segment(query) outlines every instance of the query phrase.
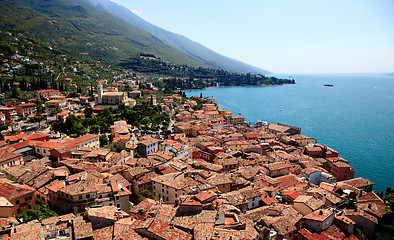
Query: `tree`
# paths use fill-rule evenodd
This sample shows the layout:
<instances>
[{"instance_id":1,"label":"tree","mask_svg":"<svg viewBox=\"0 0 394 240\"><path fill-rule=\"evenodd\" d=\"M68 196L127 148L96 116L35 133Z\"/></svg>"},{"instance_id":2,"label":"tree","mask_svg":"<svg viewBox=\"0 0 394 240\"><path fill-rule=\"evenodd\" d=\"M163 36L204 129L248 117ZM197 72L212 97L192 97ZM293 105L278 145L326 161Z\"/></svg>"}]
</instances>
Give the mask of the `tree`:
<instances>
[{"instance_id":1,"label":"tree","mask_svg":"<svg viewBox=\"0 0 394 240\"><path fill-rule=\"evenodd\" d=\"M15 87L15 86L12 87L11 98L14 98L19 99L20 97L20 93L19 88Z\"/></svg>"},{"instance_id":2,"label":"tree","mask_svg":"<svg viewBox=\"0 0 394 240\"><path fill-rule=\"evenodd\" d=\"M145 125L149 125L151 122L150 118L149 117L145 117L141 120L141 124Z\"/></svg>"},{"instance_id":3,"label":"tree","mask_svg":"<svg viewBox=\"0 0 394 240\"><path fill-rule=\"evenodd\" d=\"M23 221L26 222L41 218L42 219L50 218L51 217L58 216L58 214L52 210L46 205L36 205L34 209L29 209L19 215L19 218L23 218Z\"/></svg>"},{"instance_id":4,"label":"tree","mask_svg":"<svg viewBox=\"0 0 394 240\"><path fill-rule=\"evenodd\" d=\"M98 125L94 125L90 126L89 132L95 134L99 134L100 132L100 126Z\"/></svg>"},{"instance_id":5,"label":"tree","mask_svg":"<svg viewBox=\"0 0 394 240\"><path fill-rule=\"evenodd\" d=\"M148 190L144 189L146 190L141 190L139 193L138 199L138 203L142 202L144 199L148 198L152 199L157 200L157 198L153 193Z\"/></svg>"},{"instance_id":6,"label":"tree","mask_svg":"<svg viewBox=\"0 0 394 240\"><path fill-rule=\"evenodd\" d=\"M100 135L99 138L100 143L100 147L102 147L108 144L108 139L106 135Z\"/></svg>"},{"instance_id":7,"label":"tree","mask_svg":"<svg viewBox=\"0 0 394 240\"><path fill-rule=\"evenodd\" d=\"M93 113L93 109L90 107L86 107L84 110L85 118L92 118Z\"/></svg>"}]
</instances>

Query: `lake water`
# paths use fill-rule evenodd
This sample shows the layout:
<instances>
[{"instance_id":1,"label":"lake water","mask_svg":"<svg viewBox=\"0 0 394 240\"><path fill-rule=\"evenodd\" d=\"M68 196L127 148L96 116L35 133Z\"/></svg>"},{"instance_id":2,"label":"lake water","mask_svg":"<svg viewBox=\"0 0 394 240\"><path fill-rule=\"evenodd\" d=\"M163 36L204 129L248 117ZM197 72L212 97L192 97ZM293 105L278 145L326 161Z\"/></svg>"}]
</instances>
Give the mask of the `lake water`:
<instances>
[{"instance_id":1,"label":"lake water","mask_svg":"<svg viewBox=\"0 0 394 240\"><path fill-rule=\"evenodd\" d=\"M204 90L188 91L187 96L200 96L201 92L204 97L213 96L218 102L220 107L232 112L237 116L240 112L249 123L253 124L258 120L263 120L272 123L281 123L301 127L303 135L316 138L319 143L324 144L340 152L340 156L348 160L350 165L356 169L355 177L363 177L375 183L374 190L382 191L389 187L394 187L394 77L383 74L321 74L299 75L291 75L296 80L296 85L290 85L270 87L226 87L212 88ZM325 87L324 84L332 84L334 87ZM278 77L288 77L288 75L274 75Z\"/></svg>"}]
</instances>

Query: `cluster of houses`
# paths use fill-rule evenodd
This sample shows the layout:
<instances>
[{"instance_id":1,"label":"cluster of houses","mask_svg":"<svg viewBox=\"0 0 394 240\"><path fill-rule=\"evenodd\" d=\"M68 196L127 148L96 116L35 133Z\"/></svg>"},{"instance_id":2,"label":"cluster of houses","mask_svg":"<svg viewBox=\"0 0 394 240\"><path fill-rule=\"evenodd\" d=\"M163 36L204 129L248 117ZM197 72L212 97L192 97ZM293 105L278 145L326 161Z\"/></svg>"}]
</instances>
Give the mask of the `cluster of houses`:
<instances>
[{"instance_id":1,"label":"cluster of houses","mask_svg":"<svg viewBox=\"0 0 394 240\"><path fill-rule=\"evenodd\" d=\"M30 99L27 103L20 100L13 100L5 102L4 106L0 106L0 118L1 124L9 124L18 122L19 119L33 119L42 116L45 118L50 114L57 110L56 116L57 120L63 120L72 112L82 107L93 107L94 112L98 112L104 109L105 107L116 106L123 103L124 104L132 107L136 104L136 100L132 98L129 98L130 93L118 91L118 89L114 87L103 88L102 84L98 84L97 89L97 94L95 94L95 101L86 96L81 96L74 98L68 98L62 94L59 90L53 89L49 89L37 91L37 98ZM38 107L43 107L44 111L41 113L37 113L37 104L35 103L38 98L45 100L44 105ZM138 90L133 90L131 95L138 97L142 93Z\"/></svg>"},{"instance_id":2,"label":"cluster of houses","mask_svg":"<svg viewBox=\"0 0 394 240\"><path fill-rule=\"evenodd\" d=\"M112 139L117 143L118 152L100 148L98 135L90 134L73 139L66 137L51 140L46 134L21 134L0 143L0 165L4 174L0 181L0 238L21 239L199 239L353 239L372 238L376 227L385 212L385 203L372 191L373 183L363 178L354 178L354 169L333 149L317 143L315 139L301 135L301 128L280 124L270 124L262 126L248 126L243 116L236 116L225 110L217 110L217 103L212 99L198 99L205 102L201 110L193 110L194 100L177 105L178 94L166 98L161 106L163 111L180 110L175 116L174 133L164 140L153 135L135 136L136 129L125 121L117 121L111 128ZM46 204L63 216L41 219L25 223L16 217L25 210L34 208L36 204ZM133 207L129 202L132 197L140 196L141 192L151 192L155 199L147 198ZM147 99L152 104L157 101L153 96Z\"/></svg>"}]
</instances>

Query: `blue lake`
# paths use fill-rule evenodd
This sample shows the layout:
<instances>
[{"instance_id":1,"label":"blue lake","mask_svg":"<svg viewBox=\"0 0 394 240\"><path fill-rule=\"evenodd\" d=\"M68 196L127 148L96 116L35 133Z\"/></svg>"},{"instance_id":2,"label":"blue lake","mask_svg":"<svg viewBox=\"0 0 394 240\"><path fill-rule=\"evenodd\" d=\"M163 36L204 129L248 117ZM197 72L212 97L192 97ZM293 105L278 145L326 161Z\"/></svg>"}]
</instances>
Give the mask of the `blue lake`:
<instances>
[{"instance_id":1,"label":"blue lake","mask_svg":"<svg viewBox=\"0 0 394 240\"><path fill-rule=\"evenodd\" d=\"M302 134L316 138L318 143L325 144L340 152L340 156L348 160L350 165L356 169L355 177L361 176L375 183L374 190L381 191L394 186L394 77L383 74L297 74L291 76L296 80L296 85L290 85L270 87L226 87L212 88L204 90L188 91L187 96L200 96L200 92L205 97L212 96L218 101L219 107L230 111L237 115L241 113L249 123L254 124L258 119L274 123L282 123L302 128ZM278 77L288 77L288 75L274 75ZM331 83L333 87L322 86Z\"/></svg>"}]
</instances>

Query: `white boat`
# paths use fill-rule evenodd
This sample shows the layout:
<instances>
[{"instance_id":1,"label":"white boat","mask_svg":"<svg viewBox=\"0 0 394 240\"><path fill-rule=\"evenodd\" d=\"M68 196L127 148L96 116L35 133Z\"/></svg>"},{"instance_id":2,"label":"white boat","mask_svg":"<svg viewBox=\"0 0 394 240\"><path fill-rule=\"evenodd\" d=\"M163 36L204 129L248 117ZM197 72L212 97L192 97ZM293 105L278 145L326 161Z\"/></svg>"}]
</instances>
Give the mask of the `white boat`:
<instances>
[{"instance_id":1,"label":"white boat","mask_svg":"<svg viewBox=\"0 0 394 240\"><path fill-rule=\"evenodd\" d=\"M259 121L261 120L257 121L256 120L255 126L264 126L268 125L268 122L264 121Z\"/></svg>"}]
</instances>

